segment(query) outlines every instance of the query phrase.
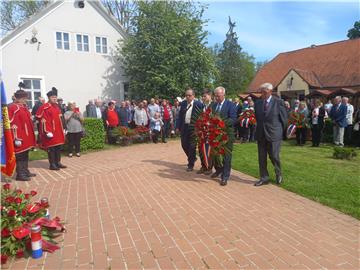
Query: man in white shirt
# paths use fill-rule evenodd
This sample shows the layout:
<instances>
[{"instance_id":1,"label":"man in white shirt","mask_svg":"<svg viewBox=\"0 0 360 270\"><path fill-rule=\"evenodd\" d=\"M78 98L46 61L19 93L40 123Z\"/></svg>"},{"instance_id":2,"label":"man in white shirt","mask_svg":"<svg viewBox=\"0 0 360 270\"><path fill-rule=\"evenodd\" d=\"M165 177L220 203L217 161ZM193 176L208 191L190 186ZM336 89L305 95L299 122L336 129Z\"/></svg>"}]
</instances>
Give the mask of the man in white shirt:
<instances>
[{"instance_id":1,"label":"man in white shirt","mask_svg":"<svg viewBox=\"0 0 360 270\"><path fill-rule=\"evenodd\" d=\"M196 160L196 145L192 139L193 135L193 125L192 120L196 115L197 112L202 112L203 104L195 99L195 93L193 89L190 88L186 90L185 95L186 99L181 102L179 114L177 122L176 130L181 133L181 144L184 151L187 156L188 163L187 166L187 170L188 172L192 171Z\"/></svg>"},{"instance_id":2,"label":"man in white shirt","mask_svg":"<svg viewBox=\"0 0 360 270\"><path fill-rule=\"evenodd\" d=\"M342 98L342 102L346 107L347 112L346 115L347 126L345 129L345 143L347 144L351 144L352 138L353 120L354 109L353 105L349 103L349 99L348 97L344 97Z\"/></svg>"}]
</instances>

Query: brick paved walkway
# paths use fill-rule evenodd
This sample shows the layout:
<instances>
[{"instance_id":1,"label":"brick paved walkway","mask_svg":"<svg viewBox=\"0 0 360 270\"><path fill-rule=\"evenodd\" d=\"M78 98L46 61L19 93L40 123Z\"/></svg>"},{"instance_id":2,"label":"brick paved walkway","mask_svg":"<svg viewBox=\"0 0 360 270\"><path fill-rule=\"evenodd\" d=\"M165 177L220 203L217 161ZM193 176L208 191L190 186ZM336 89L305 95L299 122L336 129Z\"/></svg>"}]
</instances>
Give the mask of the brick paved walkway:
<instances>
[{"instance_id":1,"label":"brick paved walkway","mask_svg":"<svg viewBox=\"0 0 360 270\"><path fill-rule=\"evenodd\" d=\"M272 185L257 188L252 185L255 179L235 171L227 187L220 187L217 182L196 174L185 172L185 157L177 141L156 145L148 144L88 154L78 158L63 158L63 163L67 165L68 169L57 172L47 170L47 161L32 162L30 166L39 175L29 183L14 182L23 190L38 189L39 197L48 195L51 205L50 212L52 216L58 215L68 223L61 249L53 254L47 254L40 260L19 260L4 267L12 269L135 269L143 268L182 269L192 268L199 269L258 269L321 269L359 269L359 221L350 217Z\"/></svg>"}]
</instances>

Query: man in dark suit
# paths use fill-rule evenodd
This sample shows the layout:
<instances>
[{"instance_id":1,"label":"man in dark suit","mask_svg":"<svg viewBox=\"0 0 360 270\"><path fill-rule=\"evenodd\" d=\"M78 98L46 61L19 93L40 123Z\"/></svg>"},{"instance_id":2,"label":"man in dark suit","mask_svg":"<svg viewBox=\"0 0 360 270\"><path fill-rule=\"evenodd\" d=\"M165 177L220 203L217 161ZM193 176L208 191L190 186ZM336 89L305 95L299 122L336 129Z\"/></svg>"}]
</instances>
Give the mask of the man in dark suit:
<instances>
[{"instance_id":1,"label":"man in dark suit","mask_svg":"<svg viewBox=\"0 0 360 270\"><path fill-rule=\"evenodd\" d=\"M346 116L347 114L347 106L341 103L341 98L342 97L338 96L334 98L334 104L331 109L329 115L333 122L333 131L334 137L333 135L334 144L340 146L344 146L344 131L347 126Z\"/></svg>"},{"instance_id":2,"label":"man in dark suit","mask_svg":"<svg viewBox=\"0 0 360 270\"><path fill-rule=\"evenodd\" d=\"M86 106L86 117L91 118L97 118L96 107L93 101L94 100L89 100L88 104Z\"/></svg>"},{"instance_id":3,"label":"man in dark suit","mask_svg":"<svg viewBox=\"0 0 360 270\"><path fill-rule=\"evenodd\" d=\"M236 125L237 119L237 111L234 103L226 99L225 98L225 88L220 86L214 90L215 101L212 106L213 112L219 113L224 120L228 119L231 123L233 127ZM235 138L230 138L229 136L229 140L227 144L227 147L229 151L225 154L222 168L215 164L214 165L216 171L210 177L215 178L221 175L220 185L225 186L230 176L233 145Z\"/></svg>"},{"instance_id":4,"label":"man in dark suit","mask_svg":"<svg viewBox=\"0 0 360 270\"><path fill-rule=\"evenodd\" d=\"M276 183L279 184L282 182L282 177L280 159L280 153L281 143L283 136L283 132L287 124L287 114L286 109L282 100L272 95L273 86L269 83L265 83L260 86L262 97L263 98L255 103L255 112L257 123L255 136L258 144L258 156L260 175L260 180L255 183L255 186L260 186L269 182L269 174L267 168L267 155L268 155L275 168L276 178Z\"/></svg>"},{"instance_id":5,"label":"man in dark suit","mask_svg":"<svg viewBox=\"0 0 360 270\"><path fill-rule=\"evenodd\" d=\"M196 160L196 143L192 140L193 130L193 123L195 120L196 115L202 111L203 106L201 102L195 100L195 93L193 89L190 88L186 90L185 95L186 99L180 103L180 108L179 115L177 121L177 131L180 131L181 137L181 144L184 151L187 156L188 160L187 170L188 172L192 171Z\"/></svg>"}]
</instances>

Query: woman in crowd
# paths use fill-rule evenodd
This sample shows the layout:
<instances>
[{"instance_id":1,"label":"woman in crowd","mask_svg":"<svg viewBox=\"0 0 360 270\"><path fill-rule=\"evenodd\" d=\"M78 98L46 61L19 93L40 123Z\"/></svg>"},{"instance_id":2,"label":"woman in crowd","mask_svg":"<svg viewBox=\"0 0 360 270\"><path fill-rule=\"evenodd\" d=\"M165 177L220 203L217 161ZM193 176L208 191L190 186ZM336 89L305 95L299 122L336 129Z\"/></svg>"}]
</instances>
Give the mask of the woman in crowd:
<instances>
[{"instance_id":1,"label":"woman in crowd","mask_svg":"<svg viewBox=\"0 0 360 270\"><path fill-rule=\"evenodd\" d=\"M318 147L321 141L322 133L324 126L325 109L324 108L322 103L318 100L316 100L315 103L315 107L312 111L311 119L312 129L312 146L314 147Z\"/></svg>"},{"instance_id":2,"label":"woman in crowd","mask_svg":"<svg viewBox=\"0 0 360 270\"><path fill-rule=\"evenodd\" d=\"M104 120L107 132L108 142L110 144L115 144L116 142L116 137L112 136L112 130L118 126L120 122L118 113L115 109L115 103L112 101L111 100L108 104L108 108L104 111L103 117L103 121Z\"/></svg>"},{"instance_id":3,"label":"woman in crowd","mask_svg":"<svg viewBox=\"0 0 360 270\"><path fill-rule=\"evenodd\" d=\"M75 152L77 157L80 157L80 143L83 130L83 125L82 127L83 120L84 120L82 115L75 103L76 102L69 102L68 105L68 110L65 112L64 117L66 123L68 142L68 156L71 157L73 156L73 150L75 147Z\"/></svg>"},{"instance_id":4,"label":"woman in crowd","mask_svg":"<svg viewBox=\"0 0 360 270\"><path fill-rule=\"evenodd\" d=\"M353 127L354 133L354 138L355 146L358 148L360 148L360 106L355 113L354 116L354 129Z\"/></svg>"},{"instance_id":5,"label":"woman in crowd","mask_svg":"<svg viewBox=\"0 0 360 270\"><path fill-rule=\"evenodd\" d=\"M307 132L308 116L308 110L304 101L303 101L299 103L299 108L295 111L300 114L301 117L302 115L302 122L301 127L297 127L296 130L296 137L297 145L303 146L304 144L305 146Z\"/></svg>"},{"instance_id":6,"label":"woman in crowd","mask_svg":"<svg viewBox=\"0 0 360 270\"><path fill-rule=\"evenodd\" d=\"M172 107L173 122L172 129L171 133L174 134L175 134L175 129L178 116L180 109L179 103L180 104L178 99L175 99L174 101L174 105Z\"/></svg>"},{"instance_id":7,"label":"woman in crowd","mask_svg":"<svg viewBox=\"0 0 360 270\"><path fill-rule=\"evenodd\" d=\"M249 126L250 130L249 138L249 142L254 142L255 140L255 136L256 124ZM253 110L254 112L255 110L254 105L255 105L253 100L252 99L249 103L249 109Z\"/></svg>"},{"instance_id":8,"label":"woman in crowd","mask_svg":"<svg viewBox=\"0 0 360 270\"><path fill-rule=\"evenodd\" d=\"M134 117L135 125L138 126L148 126L149 120L147 112L144 106L143 102L140 102L138 106L138 107L135 108Z\"/></svg>"},{"instance_id":9,"label":"woman in crowd","mask_svg":"<svg viewBox=\"0 0 360 270\"><path fill-rule=\"evenodd\" d=\"M166 143L166 138L168 138L169 137L170 127L173 122L173 117L171 108L167 100L165 98L162 102L162 106L161 104L160 109L161 118L163 122L162 137L162 142L165 143Z\"/></svg>"}]
</instances>

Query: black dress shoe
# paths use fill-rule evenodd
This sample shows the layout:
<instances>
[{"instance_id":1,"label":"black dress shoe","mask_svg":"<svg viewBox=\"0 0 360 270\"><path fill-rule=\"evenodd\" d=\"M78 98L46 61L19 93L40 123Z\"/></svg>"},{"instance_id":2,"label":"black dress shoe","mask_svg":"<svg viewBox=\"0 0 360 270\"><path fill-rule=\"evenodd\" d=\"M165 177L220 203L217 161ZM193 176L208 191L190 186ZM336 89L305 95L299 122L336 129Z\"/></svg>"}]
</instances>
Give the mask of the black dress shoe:
<instances>
[{"instance_id":1,"label":"black dress shoe","mask_svg":"<svg viewBox=\"0 0 360 270\"><path fill-rule=\"evenodd\" d=\"M30 181L31 180L30 177L29 177L26 175L17 175L16 177L16 181Z\"/></svg>"},{"instance_id":2,"label":"black dress shoe","mask_svg":"<svg viewBox=\"0 0 360 270\"><path fill-rule=\"evenodd\" d=\"M50 165L49 169L52 170L59 170L61 169L54 164L50 164Z\"/></svg>"},{"instance_id":3,"label":"black dress shoe","mask_svg":"<svg viewBox=\"0 0 360 270\"><path fill-rule=\"evenodd\" d=\"M58 166L56 167L63 169L68 167L60 163L55 164Z\"/></svg>"},{"instance_id":4,"label":"black dress shoe","mask_svg":"<svg viewBox=\"0 0 360 270\"><path fill-rule=\"evenodd\" d=\"M189 172L193 171L193 167L189 167L185 170L188 172Z\"/></svg>"},{"instance_id":5,"label":"black dress shoe","mask_svg":"<svg viewBox=\"0 0 360 270\"><path fill-rule=\"evenodd\" d=\"M227 184L227 179L221 179L220 184L222 186L228 185Z\"/></svg>"},{"instance_id":6,"label":"black dress shoe","mask_svg":"<svg viewBox=\"0 0 360 270\"><path fill-rule=\"evenodd\" d=\"M282 183L283 179L281 175L277 176L276 177L276 184L278 184L278 185Z\"/></svg>"},{"instance_id":7,"label":"black dress shoe","mask_svg":"<svg viewBox=\"0 0 360 270\"><path fill-rule=\"evenodd\" d=\"M255 183L254 186L260 186L268 184L270 182L267 180L263 180L261 179Z\"/></svg>"},{"instance_id":8,"label":"black dress shoe","mask_svg":"<svg viewBox=\"0 0 360 270\"><path fill-rule=\"evenodd\" d=\"M211 176L211 178L216 178L222 173L219 171L215 171Z\"/></svg>"},{"instance_id":9,"label":"black dress shoe","mask_svg":"<svg viewBox=\"0 0 360 270\"><path fill-rule=\"evenodd\" d=\"M204 175L211 175L212 173L212 169L207 169L206 171L205 169Z\"/></svg>"},{"instance_id":10,"label":"black dress shoe","mask_svg":"<svg viewBox=\"0 0 360 270\"><path fill-rule=\"evenodd\" d=\"M200 170L199 170L195 173L199 174L203 174L206 170L206 168L202 167L201 166Z\"/></svg>"}]
</instances>

